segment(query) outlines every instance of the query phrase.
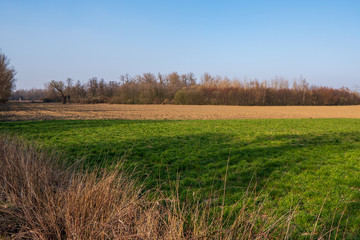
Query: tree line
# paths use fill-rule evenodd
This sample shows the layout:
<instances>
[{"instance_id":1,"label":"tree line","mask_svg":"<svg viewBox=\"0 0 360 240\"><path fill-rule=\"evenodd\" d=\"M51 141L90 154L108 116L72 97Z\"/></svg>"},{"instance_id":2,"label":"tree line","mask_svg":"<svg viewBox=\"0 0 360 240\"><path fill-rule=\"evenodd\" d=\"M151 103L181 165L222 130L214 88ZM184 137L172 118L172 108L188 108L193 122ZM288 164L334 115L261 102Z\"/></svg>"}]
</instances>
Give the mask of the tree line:
<instances>
[{"instance_id":1,"label":"tree line","mask_svg":"<svg viewBox=\"0 0 360 240\"><path fill-rule=\"evenodd\" d=\"M103 79L91 78L85 83L68 78L64 81L51 81L47 83L45 89L17 90L12 94L12 99L33 100L38 97L47 102L78 103L108 103L131 104L184 104L207 105L246 105L251 106L255 105L262 106L285 105L349 105L360 104L360 95L356 92L344 87L339 89L321 86L310 86L308 82L303 78L291 82L278 76L270 81L228 79L227 77L213 76L207 73L203 74L198 84L193 73L181 74L174 72L169 74L158 74L146 73L132 77L128 74L120 76L120 81L111 81L107 82Z\"/></svg>"},{"instance_id":2,"label":"tree line","mask_svg":"<svg viewBox=\"0 0 360 240\"><path fill-rule=\"evenodd\" d=\"M16 71L10 64L9 59L0 52L0 103L10 100L42 100L46 102L81 103L108 103L131 104L189 104L224 105L258 105L262 106L283 105L349 105L360 104L360 94L347 88L335 89L331 87L317 86L310 86L305 79L301 78L290 83L285 79L277 77L270 81L228 79L228 77L212 76L206 72L197 83L194 73L180 74L176 72L168 74L158 74L146 73L132 77L128 74L120 76L120 80L107 82L103 79L91 78L85 83L68 78L64 81L57 81L53 80L46 84L45 89L18 90L14 92Z\"/></svg>"},{"instance_id":3,"label":"tree line","mask_svg":"<svg viewBox=\"0 0 360 240\"><path fill-rule=\"evenodd\" d=\"M242 81L236 80L231 80L227 78L213 77L208 74L204 74L201 84L184 88L178 91L175 97L176 103L183 104L231 105L262 106L289 105L349 105L360 104L360 96L358 93L346 88L335 89L330 87L318 86L310 86L308 82L303 78L295 80L291 83L287 80L281 77L277 77L270 81L246 80Z\"/></svg>"}]
</instances>

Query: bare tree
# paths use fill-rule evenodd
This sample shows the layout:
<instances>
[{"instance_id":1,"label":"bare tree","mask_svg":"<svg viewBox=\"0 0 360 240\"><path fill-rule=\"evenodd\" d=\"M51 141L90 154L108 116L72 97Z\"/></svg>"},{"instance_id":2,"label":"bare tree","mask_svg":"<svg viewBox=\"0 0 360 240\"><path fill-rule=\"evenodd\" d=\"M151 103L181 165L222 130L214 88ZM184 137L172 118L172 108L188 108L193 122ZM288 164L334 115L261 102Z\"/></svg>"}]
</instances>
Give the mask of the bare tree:
<instances>
[{"instance_id":1,"label":"bare tree","mask_svg":"<svg viewBox=\"0 0 360 240\"><path fill-rule=\"evenodd\" d=\"M4 54L0 53L0 102L4 103L8 101L11 95L12 90L15 88L15 78L16 72L14 68L9 66L10 62L10 60Z\"/></svg>"},{"instance_id":2,"label":"bare tree","mask_svg":"<svg viewBox=\"0 0 360 240\"><path fill-rule=\"evenodd\" d=\"M95 97L97 95L99 87L99 85L97 77L92 77L94 78L90 78L88 82L88 90L90 91L91 95L91 97Z\"/></svg>"},{"instance_id":3,"label":"bare tree","mask_svg":"<svg viewBox=\"0 0 360 240\"><path fill-rule=\"evenodd\" d=\"M48 88L51 90L55 89L58 93L60 93L63 105L64 104L66 104L67 98L67 94L65 92L65 85L63 81L57 81L53 80L48 84Z\"/></svg>"}]
</instances>

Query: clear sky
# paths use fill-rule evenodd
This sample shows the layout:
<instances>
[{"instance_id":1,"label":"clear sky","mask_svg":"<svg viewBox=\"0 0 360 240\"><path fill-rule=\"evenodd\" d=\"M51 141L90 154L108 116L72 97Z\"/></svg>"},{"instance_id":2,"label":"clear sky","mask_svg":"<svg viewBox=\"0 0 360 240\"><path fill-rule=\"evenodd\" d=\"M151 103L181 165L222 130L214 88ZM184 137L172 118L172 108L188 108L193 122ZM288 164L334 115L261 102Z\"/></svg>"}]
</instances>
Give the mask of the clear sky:
<instances>
[{"instance_id":1,"label":"clear sky","mask_svg":"<svg viewBox=\"0 0 360 240\"><path fill-rule=\"evenodd\" d=\"M291 81L301 75L311 84L337 87L346 86L353 90L360 82L360 0L354 0L250 0L150 0L104 1L76 0L67 1L9 0L0 0L0 49L9 57L17 72L17 88L42 88L45 82L52 80L64 80L68 77L83 81L93 77L103 78L107 81L119 81L119 75L127 73L134 75L146 72L159 73L169 73L175 71L181 73L194 72L198 79L205 72L215 75L243 78L244 77L270 80L276 76L281 76Z\"/></svg>"}]
</instances>

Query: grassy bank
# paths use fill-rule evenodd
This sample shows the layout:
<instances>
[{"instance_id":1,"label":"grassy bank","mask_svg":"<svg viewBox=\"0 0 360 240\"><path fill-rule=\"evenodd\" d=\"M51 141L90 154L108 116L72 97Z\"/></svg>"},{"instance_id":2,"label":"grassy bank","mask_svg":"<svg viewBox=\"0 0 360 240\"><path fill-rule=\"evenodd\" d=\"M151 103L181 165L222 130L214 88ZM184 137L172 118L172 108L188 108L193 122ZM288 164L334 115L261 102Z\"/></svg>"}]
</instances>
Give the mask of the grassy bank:
<instances>
[{"instance_id":1,"label":"grassy bank","mask_svg":"<svg viewBox=\"0 0 360 240\"><path fill-rule=\"evenodd\" d=\"M179 191L179 200L184 201L194 196L204 202L210 201L208 196L213 196L211 201L216 205L221 206L224 200L224 214L242 207L236 204L246 193L249 185L263 196L259 200L267 198L262 207L270 212L274 209L278 210L277 215L285 214L291 209L296 209L297 213L294 222L298 236L306 239L313 232L315 221L320 226L330 229L334 222L341 222L340 227L354 233L354 239L360 223L360 181L358 177L360 166L360 121L349 119L310 119L306 120L234 120L188 121L125 121L111 120L22 122L0 123L0 131L12 134L16 134L28 140L40 143L44 148L57 150L63 152L70 163L82 157L89 167L111 166L122 158L126 159L122 167L135 169L135 176L144 182L145 189L159 188L168 195L177 183ZM226 179L225 200L223 199L225 175Z\"/></svg>"}]
</instances>

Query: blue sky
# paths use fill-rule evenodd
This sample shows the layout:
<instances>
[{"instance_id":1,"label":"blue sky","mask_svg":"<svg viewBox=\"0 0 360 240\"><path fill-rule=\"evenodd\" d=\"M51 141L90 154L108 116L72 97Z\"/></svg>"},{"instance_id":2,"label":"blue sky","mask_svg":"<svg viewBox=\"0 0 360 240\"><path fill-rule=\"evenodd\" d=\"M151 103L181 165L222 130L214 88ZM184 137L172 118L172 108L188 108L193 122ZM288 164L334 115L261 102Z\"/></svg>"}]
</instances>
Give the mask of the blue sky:
<instances>
[{"instance_id":1,"label":"blue sky","mask_svg":"<svg viewBox=\"0 0 360 240\"><path fill-rule=\"evenodd\" d=\"M282 76L290 81L301 76L305 77L311 84L337 87L346 86L353 89L360 84L360 1L305 0L299 1L262 0L242 1L189 0L175 1L156 0L100 1L49 1L0 0L0 49L9 57L17 72L17 88L42 88L45 82L52 80L64 80L68 77L83 81L95 76L110 81L119 80L119 75L127 73L134 75L146 72L159 73L169 73L175 71L181 73L194 72L199 80L204 71L214 75L243 78L253 78L270 80L276 76Z\"/></svg>"}]
</instances>

